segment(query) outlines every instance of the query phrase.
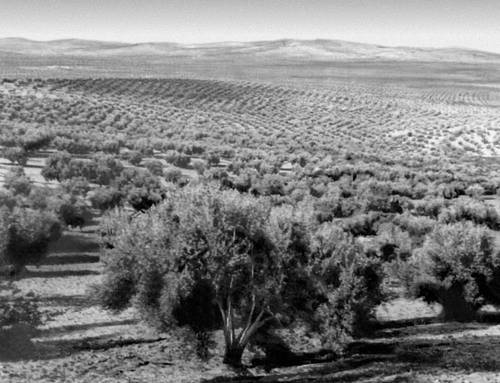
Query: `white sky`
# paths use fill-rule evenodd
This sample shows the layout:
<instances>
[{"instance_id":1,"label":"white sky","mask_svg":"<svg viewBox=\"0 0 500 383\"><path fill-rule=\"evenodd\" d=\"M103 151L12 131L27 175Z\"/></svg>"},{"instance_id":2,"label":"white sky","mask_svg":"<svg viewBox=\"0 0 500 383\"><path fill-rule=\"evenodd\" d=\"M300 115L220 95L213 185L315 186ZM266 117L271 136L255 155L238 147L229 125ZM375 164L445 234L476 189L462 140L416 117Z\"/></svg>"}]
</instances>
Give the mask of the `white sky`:
<instances>
[{"instance_id":1,"label":"white sky","mask_svg":"<svg viewBox=\"0 0 500 383\"><path fill-rule=\"evenodd\" d=\"M441 47L449 46L470 48L500 52L500 0L142 0L0 0L0 37L23 37L40 40L71 38L137 42L154 41L166 41L190 43L199 42L264 40L287 38L312 39L316 38L337 39L388 45L426 46Z\"/></svg>"}]
</instances>

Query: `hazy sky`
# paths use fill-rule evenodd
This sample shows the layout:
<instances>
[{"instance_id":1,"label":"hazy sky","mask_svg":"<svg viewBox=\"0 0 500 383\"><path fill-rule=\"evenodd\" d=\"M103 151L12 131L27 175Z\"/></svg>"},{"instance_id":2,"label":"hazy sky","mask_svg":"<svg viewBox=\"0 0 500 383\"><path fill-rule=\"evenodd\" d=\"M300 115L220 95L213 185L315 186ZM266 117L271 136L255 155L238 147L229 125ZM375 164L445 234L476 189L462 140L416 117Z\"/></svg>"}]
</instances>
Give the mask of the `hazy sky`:
<instances>
[{"instance_id":1,"label":"hazy sky","mask_svg":"<svg viewBox=\"0 0 500 383\"><path fill-rule=\"evenodd\" d=\"M142 0L0 0L0 37L23 37L42 40L66 38L77 38L139 42L149 41L198 42L262 40L285 38L300 38L304 39L327 38L391 45L428 46L459 46L500 52L500 0Z\"/></svg>"}]
</instances>

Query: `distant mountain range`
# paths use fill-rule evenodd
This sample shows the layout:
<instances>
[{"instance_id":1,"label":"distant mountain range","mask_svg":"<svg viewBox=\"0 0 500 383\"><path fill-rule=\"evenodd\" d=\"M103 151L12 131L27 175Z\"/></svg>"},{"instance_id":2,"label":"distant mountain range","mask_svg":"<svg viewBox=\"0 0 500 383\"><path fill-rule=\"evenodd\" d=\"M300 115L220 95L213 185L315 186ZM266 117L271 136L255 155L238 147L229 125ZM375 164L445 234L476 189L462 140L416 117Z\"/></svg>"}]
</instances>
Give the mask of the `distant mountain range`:
<instances>
[{"instance_id":1,"label":"distant mountain range","mask_svg":"<svg viewBox=\"0 0 500 383\"><path fill-rule=\"evenodd\" d=\"M343 61L356 60L447 62L460 62L464 63L485 62L500 62L500 54L459 48L428 48L392 47L335 40L296 40L290 39L270 41L244 42L229 42L198 44L157 43L128 43L96 41L73 39L46 41L36 41L20 38L2 38L0 42L0 56L11 55L20 55L28 57L46 57L63 56L68 57L125 58L144 57L200 59L223 59L234 60L248 58L256 59L285 60Z\"/></svg>"}]
</instances>

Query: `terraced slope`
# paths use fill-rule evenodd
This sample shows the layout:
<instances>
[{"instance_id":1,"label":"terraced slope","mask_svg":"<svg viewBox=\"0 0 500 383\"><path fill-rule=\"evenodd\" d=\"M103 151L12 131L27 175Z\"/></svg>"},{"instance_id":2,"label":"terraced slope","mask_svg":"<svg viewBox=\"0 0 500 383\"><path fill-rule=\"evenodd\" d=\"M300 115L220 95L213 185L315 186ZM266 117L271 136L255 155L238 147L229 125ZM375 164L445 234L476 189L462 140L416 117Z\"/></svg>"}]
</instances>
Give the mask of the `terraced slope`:
<instances>
[{"instance_id":1,"label":"terraced slope","mask_svg":"<svg viewBox=\"0 0 500 383\"><path fill-rule=\"evenodd\" d=\"M127 137L150 137L179 141L200 142L211 145L229 145L235 148L260 149L282 153L291 150L305 150L316 154L345 149L377 155L388 154L405 157L410 153L437 157L486 156L497 156L500 146L500 89L472 87L436 88L431 89L391 86L336 85L325 91L246 82L176 79L81 79L77 80L31 80L5 81L0 84L0 123L26 123L58 127L64 131L115 136L120 133Z\"/></svg>"}]
</instances>

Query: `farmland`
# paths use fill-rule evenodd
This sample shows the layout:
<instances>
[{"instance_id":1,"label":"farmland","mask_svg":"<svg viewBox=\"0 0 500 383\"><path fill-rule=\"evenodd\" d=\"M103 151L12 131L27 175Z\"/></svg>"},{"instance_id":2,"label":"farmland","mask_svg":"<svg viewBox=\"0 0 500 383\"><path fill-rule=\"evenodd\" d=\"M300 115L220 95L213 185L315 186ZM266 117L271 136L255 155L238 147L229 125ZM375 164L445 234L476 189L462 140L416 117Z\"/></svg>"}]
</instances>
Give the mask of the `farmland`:
<instances>
[{"instance_id":1,"label":"farmland","mask_svg":"<svg viewBox=\"0 0 500 383\"><path fill-rule=\"evenodd\" d=\"M378 156L389 155L394 158L408 157L408 153L435 158L496 157L500 134L499 127L500 90L484 88L420 89L397 86L336 85L327 90L313 90L255 83L206 80L146 79L105 79L83 80L32 80L4 81L0 87L0 102L2 106L2 121L13 123L49 125L54 129L65 129L75 134L84 135L91 131L105 138L112 137L106 130L124 135L129 139L139 138L166 139L245 149L260 149L275 154L293 150L320 153L332 153L347 150Z\"/></svg>"},{"instance_id":2,"label":"farmland","mask_svg":"<svg viewBox=\"0 0 500 383\"><path fill-rule=\"evenodd\" d=\"M404 50L395 52L405 59L388 60L384 49L378 58L333 60L275 57L275 50L306 49L290 41L224 49L224 55L214 47L164 48L168 54L133 55L128 46L112 46L113 54L61 53L58 46L49 47L58 54L18 53L0 57L0 143L3 154L0 162L2 239L2 289L0 299L0 381L81 382L230 381L444 382L497 381L500 368L498 310L500 214L500 74L494 58L452 60L458 52L416 52L440 58L421 62ZM334 56L336 44L318 41L312 46Z\"/></svg>"}]
</instances>

